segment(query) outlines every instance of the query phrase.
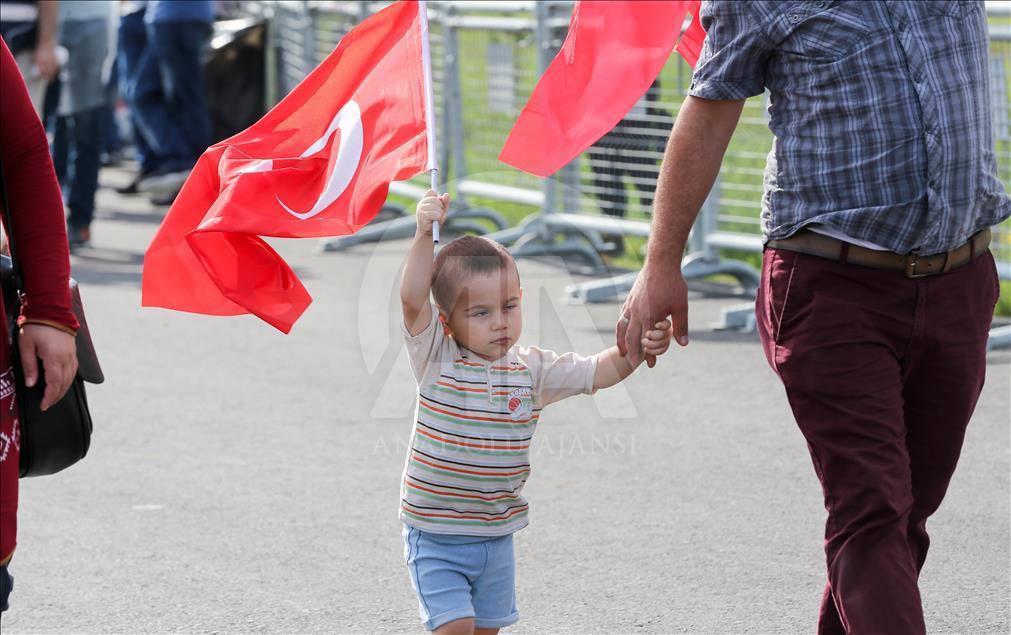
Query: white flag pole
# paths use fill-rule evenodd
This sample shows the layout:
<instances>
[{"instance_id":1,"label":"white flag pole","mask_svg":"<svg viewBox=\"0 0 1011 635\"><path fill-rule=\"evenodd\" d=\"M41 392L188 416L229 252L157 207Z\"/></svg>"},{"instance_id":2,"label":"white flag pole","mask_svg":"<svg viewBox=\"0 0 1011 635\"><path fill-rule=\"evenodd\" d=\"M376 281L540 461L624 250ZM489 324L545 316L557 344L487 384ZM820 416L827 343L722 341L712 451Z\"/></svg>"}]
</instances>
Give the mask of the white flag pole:
<instances>
[{"instance_id":1,"label":"white flag pole","mask_svg":"<svg viewBox=\"0 0 1011 635\"><path fill-rule=\"evenodd\" d=\"M426 123L428 154L427 168L431 178L431 189L438 194L438 171L435 128L434 99L432 80L428 21L426 0L418 0L418 7L420 23L425 97ZM432 227L433 242L439 243L440 239L439 230L439 224L436 220Z\"/></svg>"}]
</instances>

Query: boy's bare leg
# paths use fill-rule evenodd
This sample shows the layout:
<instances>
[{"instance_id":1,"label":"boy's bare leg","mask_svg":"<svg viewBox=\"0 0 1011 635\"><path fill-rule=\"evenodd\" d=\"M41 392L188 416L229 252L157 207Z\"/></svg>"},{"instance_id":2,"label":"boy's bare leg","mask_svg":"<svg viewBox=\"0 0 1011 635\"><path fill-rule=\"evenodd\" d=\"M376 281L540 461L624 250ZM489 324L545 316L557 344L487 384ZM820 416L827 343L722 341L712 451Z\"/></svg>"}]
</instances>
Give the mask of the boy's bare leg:
<instances>
[{"instance_id":1,"label":"boy's bare leg","mask_svg":"<svg viewBox=\"0 0 1011 635\"><path fill-rule=\"evenodd\" d=\"M496 628L475 628L474 623L474 618L463 618L448 623L434 630L433 635L497 635L500 629Z\"/></svg>"},{"instance_id":2,"label":"boy's bare leg","mask_svg":"<svg viewBox=\"0 0 1011 635\"><path fill-rule=\"evenodd\" d=\"M461 618L463 619L454 620L443 625L433 631L433 635L472 635L475 633L474 622L474 618Z\"/></svg>"}]
</instances>

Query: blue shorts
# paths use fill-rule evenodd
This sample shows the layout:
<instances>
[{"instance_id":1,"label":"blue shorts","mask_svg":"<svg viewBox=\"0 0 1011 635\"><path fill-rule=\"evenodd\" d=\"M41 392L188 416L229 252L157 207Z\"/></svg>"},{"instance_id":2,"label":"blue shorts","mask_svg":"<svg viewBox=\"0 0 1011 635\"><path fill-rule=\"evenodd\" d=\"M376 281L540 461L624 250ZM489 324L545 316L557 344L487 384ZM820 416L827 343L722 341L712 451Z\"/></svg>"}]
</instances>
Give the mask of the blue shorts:
<instances>
[{"instance_id":1,"label":"blue shorts","mask_svg":"<svg viewBox=\"0 0 1011 635\"><path fill-rule=\"evenodd\" d=\"M405 555L413 586L419 599L420 613L427 629L433 630L454 620L473 617L477 628L500 628L516 623L519 617L515 601L515 573L512 535L495 538L433 534L405 525L403 531L405 543Z\"/></svg>"}]
</instances>

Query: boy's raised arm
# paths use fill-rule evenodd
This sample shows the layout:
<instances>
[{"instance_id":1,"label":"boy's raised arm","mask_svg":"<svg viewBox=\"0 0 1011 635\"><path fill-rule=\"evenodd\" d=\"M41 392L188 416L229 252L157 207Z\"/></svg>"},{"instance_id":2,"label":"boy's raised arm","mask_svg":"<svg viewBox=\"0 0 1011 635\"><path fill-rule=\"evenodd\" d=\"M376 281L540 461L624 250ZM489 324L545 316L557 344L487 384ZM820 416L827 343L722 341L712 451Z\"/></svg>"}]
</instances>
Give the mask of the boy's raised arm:
<instances>
[{"instance_id":1,"label":"boy's raised arm","mask_svg":"<svg viewBox=\"0 0 1011 635\"><path fill-rule=\"evenodd\" d=\"M430 294L433 265L434 244L432 234L432 221L444 222L448 205L448 193L440 196L430 189L417 206L417 229L404 269L400 293L405 326L412 336L421 333L430 323L433 318L430 303Z\"/></svg>"}]
</instances>

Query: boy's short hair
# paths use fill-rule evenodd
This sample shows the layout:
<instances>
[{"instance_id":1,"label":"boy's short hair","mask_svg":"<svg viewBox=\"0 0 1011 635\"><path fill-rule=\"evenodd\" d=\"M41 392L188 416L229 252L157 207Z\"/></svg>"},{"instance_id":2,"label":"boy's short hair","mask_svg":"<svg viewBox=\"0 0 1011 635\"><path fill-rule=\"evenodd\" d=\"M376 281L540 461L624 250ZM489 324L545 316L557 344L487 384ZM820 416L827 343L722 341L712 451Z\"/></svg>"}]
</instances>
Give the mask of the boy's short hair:
<instances>
[{"instance_id":1,"label":"boy's short hair","mask_svg":"<svg viewBox=\"0 0 1011 635\"><path fill-rule=\"evenodd\" d=\"M516 271L518 278L518 269L510 252L502 245L490 239L480 236L467 235L458 238L443 246L435 257L433 271L431 288L437 306L446 314L451 313L454 306L460 295L460 281L472 275L488 274L511 267Z\"/></svg>"}]
</instances>

